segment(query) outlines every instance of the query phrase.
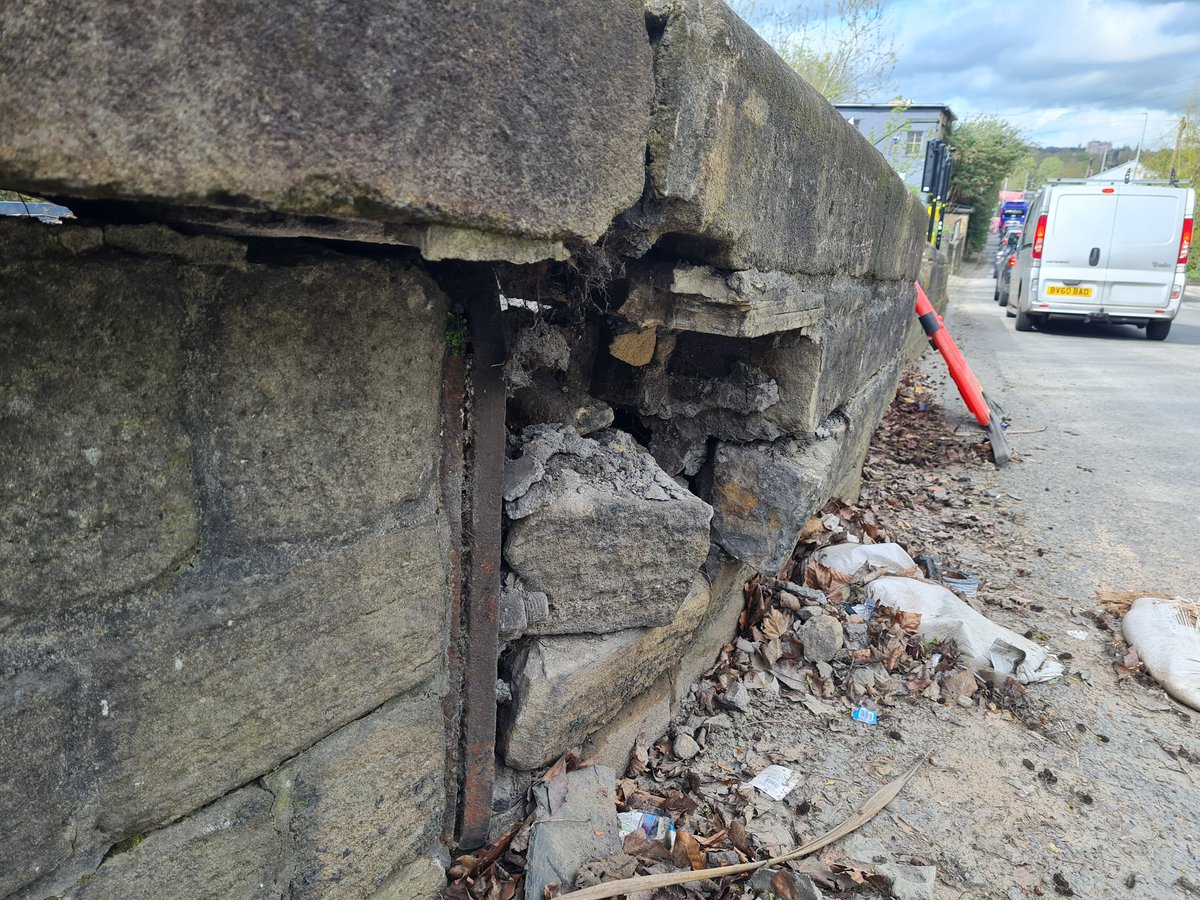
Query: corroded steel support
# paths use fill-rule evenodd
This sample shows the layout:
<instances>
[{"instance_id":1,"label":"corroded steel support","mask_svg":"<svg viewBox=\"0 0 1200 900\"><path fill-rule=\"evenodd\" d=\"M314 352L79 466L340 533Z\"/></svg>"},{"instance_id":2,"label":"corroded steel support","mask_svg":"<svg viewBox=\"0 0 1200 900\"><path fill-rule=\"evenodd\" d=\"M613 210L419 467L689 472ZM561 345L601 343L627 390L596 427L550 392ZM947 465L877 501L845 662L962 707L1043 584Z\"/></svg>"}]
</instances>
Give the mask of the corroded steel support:
<instances>
[{"instance_id":1,"label":"corroded steel support","mask_svg":"<svg viewBox=\"0 0 1200 900\"><path fill-rule=\"evenodd\" d=\"M487 843L495 769L496 697L501 540L501 514L505 437L505 388L502 374L505 354L500 307L494 290L476 290L471 293L469 312L470 337L473 350L473 402L471 414L471 461L468 494L469 539L466 548L466 621L464 675L464 769L460 846L470 849Z\"/></svg>"}]
</instances>

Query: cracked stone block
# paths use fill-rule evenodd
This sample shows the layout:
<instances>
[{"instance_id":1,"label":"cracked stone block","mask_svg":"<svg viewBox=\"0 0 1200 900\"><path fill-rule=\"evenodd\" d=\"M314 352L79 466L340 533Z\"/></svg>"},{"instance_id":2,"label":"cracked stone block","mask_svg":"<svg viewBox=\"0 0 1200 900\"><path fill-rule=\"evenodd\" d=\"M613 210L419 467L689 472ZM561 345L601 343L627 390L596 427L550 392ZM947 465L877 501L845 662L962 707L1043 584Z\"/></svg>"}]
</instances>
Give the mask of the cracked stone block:
<instances>
[{"instance_id":1,"label":"cracked stone block","mask_svg":"<svg viewBox=\"0 0 1200 900\"><path fill-rule=\"evenodd\" d=\"M822 421L840 407L848 403L894 362L913 320L913 282L857 282L836 278L828 292L820 320L812 329L779 335L770 344L763 343L752 356L753 363L778 383L780 401L762 414L785 434L800 436L814 433Z\"/></svg>"},{"instance_id":2,"label":"cracked stone block","mask_svg":"<svg viewBox=\"0 0 1200 900\"><path fill-rule=\"evenodd\" d=\"M673 481L629 435L616 431L600 432L592 438L582 438L566 430L533 427L523 431L522 454L543 460L544 475L522 496L506 503L510 522L504 548L505 561L529 589L547 594L549 610L545 621L528 624L529 634L607 633L639 626L662 626L670 622L686 598L694 576L708 552L710 507Z\"/></svg>"},{"instance_id":3,"label":"cracked stone block","mask_svg":"<svg viewBox=\"0 0 1200 900\"><path fill-rule=\"evenodd\" d=\"M9 840L0 845L0 888L8 892L67 862L72 852L85 858L124 838L190 812L266 771L397 694L422 688L444 691L447 594L445 560L446 531L436 520L355 546L329 558L295 564L282 573L262 572L219 582L200 571L170 593L147 592L90 610L87 630L59 620L32 625L0 642L0 746L5 747L7 790L0 792L0 820L12 823Z\"/></svg>"},{"instance_id":4,"label":"cracked stone block","mask_svg":"<svg viewBox=\"0 0 1200 900\"><path fill-rule=\"evenodd\" d=\"M731 554L764 574L776 574L790 556L809 516L835 495L851 501L857 495L862 463L871 437L894 393L900 362L894 361L868 382L857 396L822 424L813 440L782 440L771 443L732 444L723 442L717 446L711 471L707 475L714 510L713 527L718 543Z\"/></svg>"},{"instance_id":5,"label":"cracked stone block","mask_svg":"<svg viewBox=\"0 0 1200 900\"><path fill-rule=\"evenodd\" d=\"M666 732L671 719L672 689L671 678L665 675L639 696L630 700L614 718L589 736L583 745L583 755L623 775L628 768L631 751L639 739L651 742Z\"/></svg>"},{"instance_id":6,"label":"cracked stone block","mask_svg":"<svg viewBox=\"0 0 1200 900\"><path fill-rule=\"evenodd\" d=\"M275 771L264 781L275 797L278 831L285 836L281 880L292 898L368 897L381 888L397 866L411 864L415 858L428 857L438 842L443 821L445 797L443 717L439 698L432 695L397 698L363 719L352 722Z\"/></svg>"},{"instance_id":7,"label":"cracked stone block","mask_svg":"<svg viewBox=\"0 0 1200 900\"><path fill-rule=\"evenodd\" d=\"M514 703L502 712L497 747L508 766L529 771L550 762L616 717L631 699L648 690L682 653L709 608L710 592L705 579L696 576L691 592L671 623L660 628L632 629L599 635L540 637L529 639L512 662Z\"/></svg>"},{"instance_id":8,"label":"cracked stone block","mask_svg":"<svg viewBox=\"0 0 1200 900\"><path fill-rule=\"evenodd\" d=\"M131 898L191 898L195 900L226 900L230 898L278 898L280 891L277 866L280 836L276 833L272 794L258 787L248 786L237 790L166 828L133 838L117 848L94 872L79 879L75 885L61 894L62 900L127 900Z\"/></svg>"},{"instance_id":9,"label":"cracked stone block","mask_svg":"<svg viewBox=\"0 0 1200 900\"><path fill-rule=\"evenodd\" d=\"M878 152L735 13L718 0L684 0L680 2L652 2L647 12L662 30L655 44L656 92L649 143L649 196L653 198L639 221L655 248L726 269L864 276L910 282L915 277L924 231L924 211Z\"/></svg>"},{"instance_id":10,"label":"cracked stone block","mask_svg":"<svg viewBox=\"0 0 1200 900\"><path fill-rule=\"evenodd\" d=\"M538 784L534 789L536 809L528 846L526 874L526 898L544 897L544 888L556 883L564 893L574 886L576 872L586 862L622 852L615 801L615 772L602 764L563 774L565 795L560 797L552 789L556 785Z\"/></svg>"},{"instance_id":11,"label":"cracked stone block","mask_svg":"<svg viewBox=\"0 0 1200 900\"><path fill-rule=\"evenodd\" d=\"M632 0L609 3L601 17L587 0L561 0L550 9L535 0L498 5L456 1L434 6L409 2L356 9L331 4L304 9L289 3L250 4L215 13L191 6L165 7L152 17L122 3L99 0L85 24L56 14L52 3L38 2L0 5L0 117L7 133L0 149L0 183L13 189L61 192L67 184L76 196L130 198L182 206L292 214L302 226L308 219L447 225L430 235L433 255L511 256L521 263L552 254L563 238L592 243L608 229L616 213L636 203L645 185L644 159L654 74L642 3ZM256 85L253 115L234 102L248 84ZM506 241L491 232L531 239ZM45 77L28 79L32 65Z\"/></svg>"}]
</instances>

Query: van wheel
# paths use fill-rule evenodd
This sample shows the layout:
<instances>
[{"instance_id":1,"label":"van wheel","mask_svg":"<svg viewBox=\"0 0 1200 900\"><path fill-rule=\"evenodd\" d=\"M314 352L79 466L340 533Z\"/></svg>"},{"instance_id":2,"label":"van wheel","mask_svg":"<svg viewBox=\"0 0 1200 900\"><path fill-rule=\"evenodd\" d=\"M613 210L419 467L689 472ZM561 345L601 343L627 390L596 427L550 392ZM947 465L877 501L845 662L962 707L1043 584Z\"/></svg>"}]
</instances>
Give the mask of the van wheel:
<instances>
[{"instance_id":1,"label":"van wheel","mask_svg":"<svg viewBox=\"0 0 1200 900\"><path fill-rule=\"evenodd\" d=\"M994 296L993 298L994 302L999 303L1000 301L1000 293L998 285L994 290Z\"/></svg>"},{"instance_id":2,"label":"van wheel","mask_svg":"<svg viewBox=\"0 0 1200 900\"><path fill-rule=\"evenodd\" d=\"M1171 326L1171 320L1149 320L1146 325L1146 336L1149 340L1162 341L1168 336Z\"/></svg>"},{"instance_id":3,"label":"van wheel","mask_svg":"<svg viewBox=\"0 0 1200 900\"><path fill-rule=\"evenodd\" d=\"M1008 306L1008 295L1007 291L1006 291L999 294L998 300L999 306L1003 308Z\"/></svg>"},{"instance_id":4,"label":"van wheel","mask_svg":"<svg viewBox=\"0 0 1200 900\"><path fill-rule=\"evenodd\" d=\"M1033 330L1034 326L1033 319L1026 313L1018 308L1015 315L1016 317L1015 330L1021 332L1029 332Z\"/></svg>"}]
</instances>

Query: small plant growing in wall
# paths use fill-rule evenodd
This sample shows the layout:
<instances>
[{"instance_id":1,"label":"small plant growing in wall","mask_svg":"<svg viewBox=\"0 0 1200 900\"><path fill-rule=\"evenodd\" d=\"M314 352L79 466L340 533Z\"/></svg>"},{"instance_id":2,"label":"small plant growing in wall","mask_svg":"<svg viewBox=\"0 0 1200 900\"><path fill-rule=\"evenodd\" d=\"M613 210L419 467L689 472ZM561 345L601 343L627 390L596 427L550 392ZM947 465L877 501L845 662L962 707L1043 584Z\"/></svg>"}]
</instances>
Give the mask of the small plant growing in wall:
<instances>
[{"instance_id":1,"label":"small plant growing in wall","mask_svg":"<svg viewBox=\"0 0 1200 900\"><path fill-rule=\"evenodd\" d=\"M448 351L454 355L462 355L467 333L467 322L465 316L454 310L447 312L447 321L445 333L445 344Z\"/></svg>"}]
</instances>

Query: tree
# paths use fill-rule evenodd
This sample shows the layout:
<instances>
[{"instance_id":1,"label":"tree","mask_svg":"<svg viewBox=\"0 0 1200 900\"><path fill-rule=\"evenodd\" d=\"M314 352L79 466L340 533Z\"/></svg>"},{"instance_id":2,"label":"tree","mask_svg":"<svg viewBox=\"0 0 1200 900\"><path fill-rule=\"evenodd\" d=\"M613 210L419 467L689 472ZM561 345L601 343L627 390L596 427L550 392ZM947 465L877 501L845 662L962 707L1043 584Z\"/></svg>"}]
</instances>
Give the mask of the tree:
<instances>
[{"instance_id":1,"label":"tree","mask_svg":"<svg viewBox=\"0 0 1200 900\"><path fill-rule=\"evenodd\" d=\"M992 216L998 202L998 192L1005 178L1028 151L1028 146L1021 132L1007 120L994 116L983 116L970 119L952 130L947 142L954 148L954 164L950 194L951 202L973 206L975 211L969 221L967 236L967 250L972 253L981 250L986 240Z\"/></svg>"},{"instance_id":2,"label":"tree","mask_svg":"<svg viewBox=\"0 0 1200 900\"><path fill-rule=\"evenodd\" d=\"M1163 178L1170 178L1173 174L1179 181L1190 181L1192 187L1200 187L1200 102L1194 99L1188 106L1179 121L1170 148L1144 153L1140 159L1152 175ZM1200 280L1200 254L1194 248L1189 258L1188 275L1190 280Z\"/></svg>"},{"instance_id":3,"label":"tree","mask_svg":"<svg viewBox=\"0 0 1200 900\"><path fill-rule=\"evenodd\" d=\"M766 0L740 0L732 4L735 11L754 26L796 72L831 102L857 101L877 93L888 83L896 61L893 39L885 15L886 0L812 0L787 8Z\"/></svg>"},{"instance_id":4,"label":"tree","mask_svg":"<svg viewBox=\"0 0 1200 900\"><path fill-rule=\"evenodd\" d=\"M1049 180L1062 177L1065 165L1062 159L1058 156L1047 156L1038 166L1036 173L1037 186L1044 184Z\"/></svg>"}]
</instances>

